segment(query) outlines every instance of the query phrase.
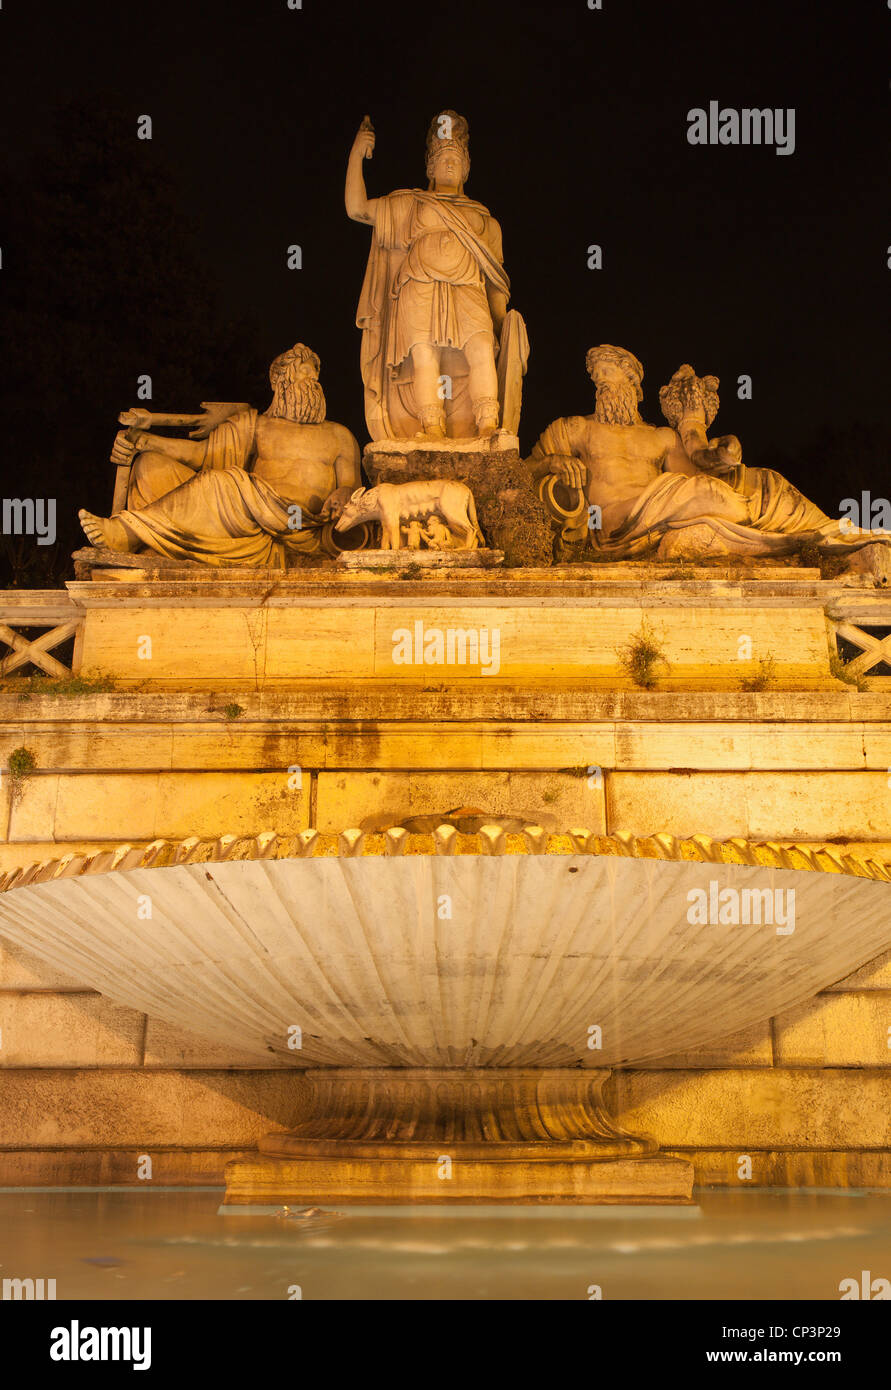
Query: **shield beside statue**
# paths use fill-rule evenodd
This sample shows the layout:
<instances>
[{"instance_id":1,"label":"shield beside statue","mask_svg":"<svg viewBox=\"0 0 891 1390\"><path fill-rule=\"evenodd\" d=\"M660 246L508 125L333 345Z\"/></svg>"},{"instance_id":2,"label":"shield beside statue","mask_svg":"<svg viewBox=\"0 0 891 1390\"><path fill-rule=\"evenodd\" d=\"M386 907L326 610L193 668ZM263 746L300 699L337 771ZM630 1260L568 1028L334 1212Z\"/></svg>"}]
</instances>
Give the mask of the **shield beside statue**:
<instances>
[{"instance_id":1,"label":"shield beside statue","mask_svg":"<svg viewBox=\"0 0 891 1390\"><path fill-rule=\"evenodd\" d=\"M498 389L501 428L514 436L518 433L522 399L522 382L526 371L530 348L525 323L521 314L516 310L509 310L505 316L501 332L500 347L497 363Z\"/></svg>"}]
</instances>

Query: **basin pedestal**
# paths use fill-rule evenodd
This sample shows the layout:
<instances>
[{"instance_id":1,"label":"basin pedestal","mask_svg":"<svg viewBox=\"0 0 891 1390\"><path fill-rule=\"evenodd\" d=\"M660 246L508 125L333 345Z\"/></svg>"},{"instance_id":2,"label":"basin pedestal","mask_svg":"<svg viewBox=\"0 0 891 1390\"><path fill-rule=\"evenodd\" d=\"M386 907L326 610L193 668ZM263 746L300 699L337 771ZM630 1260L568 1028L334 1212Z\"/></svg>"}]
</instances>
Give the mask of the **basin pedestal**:
<instances>
[{"instance_id":1,"label":"basin pedestal","mask_svg":"<svg viewBox=\"0 0 891 1390\"><path fill-rule=\"evenodd\" d=\"M610 1121L600 1094L609 1070L569 1069L324 1069L306 1071L310 1094L305 1112L293 1130L263 1138L256 1157L232 1161L227 1167L226 1205L285 1203L527 1203L622 1204L690 1203L694 1169L687 1161L660 1155L654 1140L625 1133Z\"/></svg>"}]
</instances>

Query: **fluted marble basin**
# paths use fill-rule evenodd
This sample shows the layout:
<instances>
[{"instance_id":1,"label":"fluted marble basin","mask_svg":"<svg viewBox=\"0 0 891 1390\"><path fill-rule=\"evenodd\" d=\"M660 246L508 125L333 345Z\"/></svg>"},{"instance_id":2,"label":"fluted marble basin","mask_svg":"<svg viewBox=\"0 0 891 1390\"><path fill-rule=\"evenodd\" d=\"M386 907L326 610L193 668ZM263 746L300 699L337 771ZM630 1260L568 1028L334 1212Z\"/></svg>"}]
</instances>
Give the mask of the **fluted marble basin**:
<instances>
[{"instance_id":1,"label":"fluted marble basin","mask_svg":"<svg viewBox=\"0 0 891 1390\"><path fill-rule=\"evenodd\" d=\"M316 835L162 844L32 867L0 879L0 934L110 998L224 1044L262 1065L276 1058L306 1067L609 1067L681 1052L723 1037L801 1003L891 946L891 885L884 865L806 850L697 839L597 837L582 831L550 836L531 826L525 834L462 836L449 827L432 835ZM746 901L718 896L726 890L782 893L780 923L697 922L697 906Z\"/></svg>"}]
</instances>

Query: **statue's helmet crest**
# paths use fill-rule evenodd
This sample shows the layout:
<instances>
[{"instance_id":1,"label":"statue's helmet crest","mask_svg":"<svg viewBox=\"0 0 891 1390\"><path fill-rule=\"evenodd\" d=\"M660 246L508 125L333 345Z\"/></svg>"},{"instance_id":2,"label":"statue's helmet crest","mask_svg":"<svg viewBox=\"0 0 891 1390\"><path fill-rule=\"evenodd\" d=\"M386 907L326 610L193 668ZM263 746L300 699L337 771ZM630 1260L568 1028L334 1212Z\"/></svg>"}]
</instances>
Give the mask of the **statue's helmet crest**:
<instances>
[{"instance_id":1,"label":"statue's helmet crest","mask_svg":"<svg viewBox=\"0 0 891 1390\"><path fill-rule=\"evenodd\" d=\"M469 124L466 118L452 109L443 109L434 116L428 129L426 141L426 171L431 188L433 181L433 166L436 156L441 150L444 144L449 144L457 148L461 155L462 169L460 185L462 189L470 170L469 139Z\"/></svg>"}]
</instances>

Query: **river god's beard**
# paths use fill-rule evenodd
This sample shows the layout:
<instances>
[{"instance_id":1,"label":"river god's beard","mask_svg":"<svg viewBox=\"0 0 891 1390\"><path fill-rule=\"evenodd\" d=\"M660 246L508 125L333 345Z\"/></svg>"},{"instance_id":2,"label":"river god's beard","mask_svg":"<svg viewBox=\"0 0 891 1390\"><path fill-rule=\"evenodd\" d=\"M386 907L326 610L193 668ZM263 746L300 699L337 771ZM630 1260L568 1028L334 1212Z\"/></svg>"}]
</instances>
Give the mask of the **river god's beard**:
<instances>
[{"instance_id":1,"label":"river god's beard","mask_svg":"<svg viewBox=\"0 0 891 1390\"><path fill-rule=\"evenodd\" d=\"M633 385L619 386L604 382L596 387L595 418L600 423L624 425L633 425L642 422L637 408L637 394Z\"/></svg>"},{"instance_id":2,"label":"river god's beard","mask_svg":"<svg viewBox=\"0 0 891 1390\"><path fill-rule=\"evenodd\" d=\"M324 422L326 415L326 403L323 391L318 380L311 378L299 382L284 375L274 389L273 399L265 414L270 417L281 418L304 424L318 424Z\"/></svg>"}]
</instances>

